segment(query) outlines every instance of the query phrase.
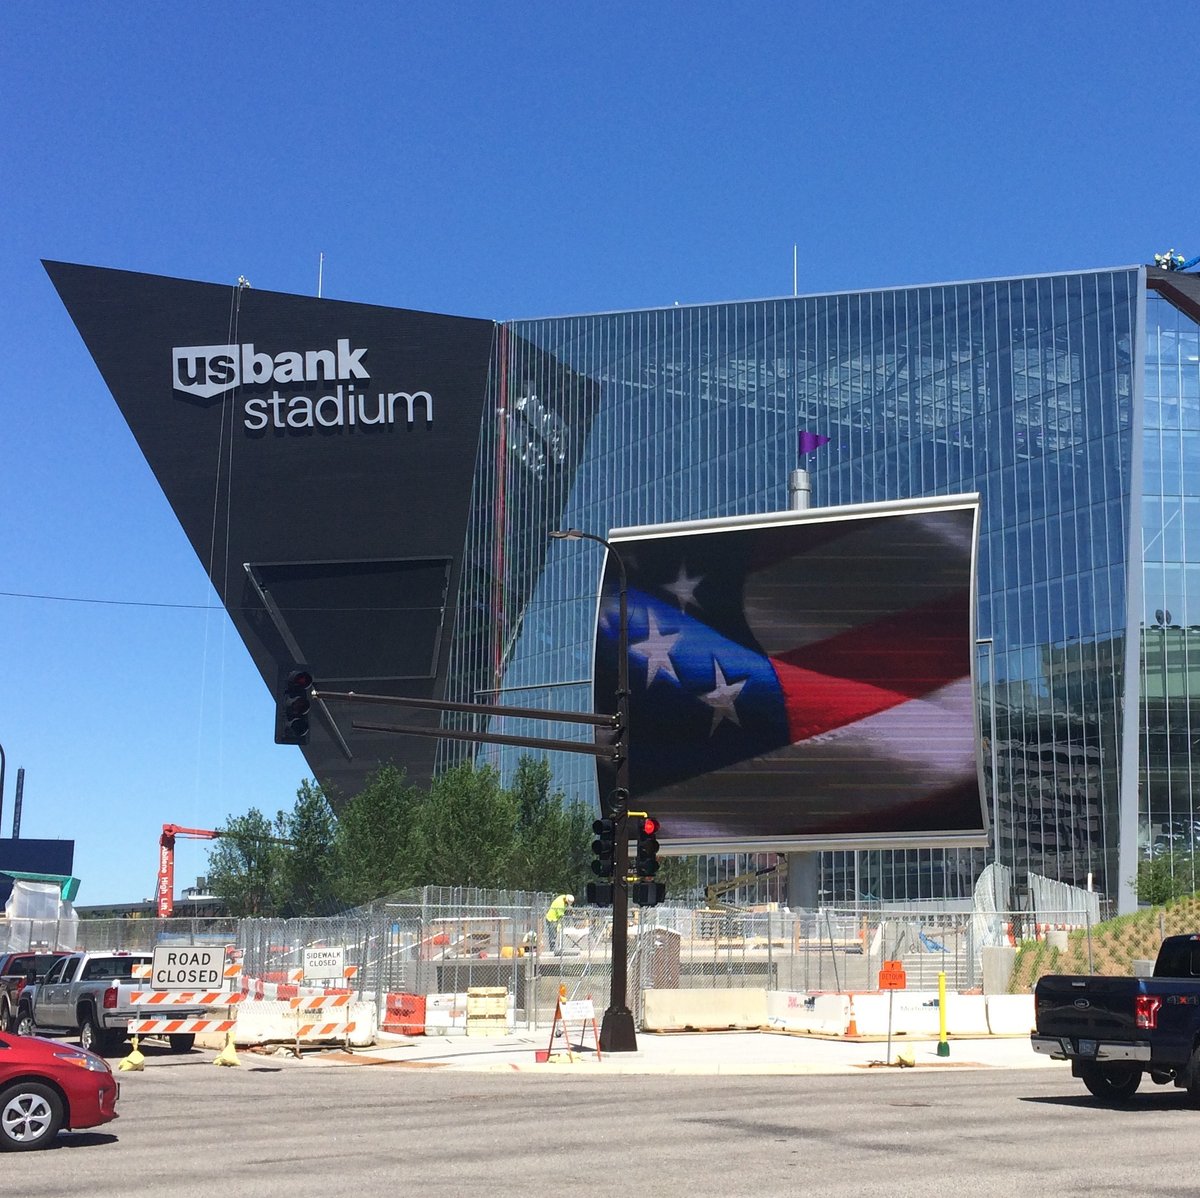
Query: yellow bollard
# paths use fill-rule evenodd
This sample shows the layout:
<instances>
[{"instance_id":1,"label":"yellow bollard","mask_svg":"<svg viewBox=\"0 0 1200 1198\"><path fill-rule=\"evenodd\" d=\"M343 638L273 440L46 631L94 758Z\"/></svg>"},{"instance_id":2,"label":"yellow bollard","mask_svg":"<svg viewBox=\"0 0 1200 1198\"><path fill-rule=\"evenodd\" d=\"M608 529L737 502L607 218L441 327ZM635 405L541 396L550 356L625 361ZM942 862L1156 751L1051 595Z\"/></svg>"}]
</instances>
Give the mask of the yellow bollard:
<instances>
[{"instance_id":1,"label":"yellow bollard","mask_svg":"<svg viewBox=\"0 0 1200 1198\"><path fill-rule=\"evenodd\" d=\"M944 971L940 971L938 975L939 1035L939 1040L937 1048L937 1057L949 1057L949 1046L947 1041L946 1018L946 976Z\"/></svg>"}]
</instances>

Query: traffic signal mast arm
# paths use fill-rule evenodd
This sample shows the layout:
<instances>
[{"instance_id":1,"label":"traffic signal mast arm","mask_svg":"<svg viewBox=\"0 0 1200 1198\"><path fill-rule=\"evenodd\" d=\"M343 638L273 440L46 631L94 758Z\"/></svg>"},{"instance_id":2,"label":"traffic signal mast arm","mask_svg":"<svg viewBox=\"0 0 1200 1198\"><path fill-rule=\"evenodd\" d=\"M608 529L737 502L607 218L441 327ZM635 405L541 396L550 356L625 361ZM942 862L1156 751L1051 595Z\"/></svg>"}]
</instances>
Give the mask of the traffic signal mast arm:
<instances>
[{"instance_id":1,"label":"traffic signal mast arm","mask_svg":"<svg viewBox=\"0 0 1200 1198\"><path fill-rule=\"evenodd\" d=\"M388 705L443 712L455 712L493 717L510 717L586 725L620 732L620 716L578 712L567 712L493 704L475 704L433 699L312 690L313 698L326 703L338 701L343 702ZM500 733L386 724L353 720L351 725L354 729L544 749L585 754L619 763L620 753L616 746Z\"/></svg>"}]
</instances>

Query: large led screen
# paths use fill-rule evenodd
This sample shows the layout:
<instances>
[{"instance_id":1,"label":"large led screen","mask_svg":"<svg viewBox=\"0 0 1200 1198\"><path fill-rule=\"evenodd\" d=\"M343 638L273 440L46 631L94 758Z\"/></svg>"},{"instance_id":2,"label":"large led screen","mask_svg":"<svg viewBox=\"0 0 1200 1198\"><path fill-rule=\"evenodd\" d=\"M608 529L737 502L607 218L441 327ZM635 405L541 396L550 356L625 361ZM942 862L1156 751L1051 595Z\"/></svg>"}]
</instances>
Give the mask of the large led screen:
<instances>
[{"instance_id":1,"label":"large led screen","mask_svg":"<svg viewBox=\"0 0 1200 1198\"><path fill-rule=\"evenodd\" d=\"M661 819L665 841L675 848L968 845L984 843L986 833L973 683L973 578L978 519L978 497L967 496L613 531L609 537L627 574L630 706L629 805ZM613 712L618 684L620 566L610 552L602 579L594 677L596 711ZM601 802L610 806L617 780L614 768L600 764Z\"/></svg>"}]
</instances>

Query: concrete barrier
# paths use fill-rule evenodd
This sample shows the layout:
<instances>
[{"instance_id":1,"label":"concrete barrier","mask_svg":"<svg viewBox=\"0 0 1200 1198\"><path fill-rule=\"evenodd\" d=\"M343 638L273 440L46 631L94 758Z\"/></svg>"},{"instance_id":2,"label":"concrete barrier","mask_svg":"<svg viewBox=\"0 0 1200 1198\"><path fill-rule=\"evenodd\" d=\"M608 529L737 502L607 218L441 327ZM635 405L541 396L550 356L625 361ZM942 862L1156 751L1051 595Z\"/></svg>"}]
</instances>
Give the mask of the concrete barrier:
<instances>
[{"instance_id":1,"label":"concrete barrier","mask_svg":"<svg viewBox=\"0 0 1200 1198\"><path fill-rule=\"evenodd\" d=\"M766 989L749 988L745 989L648 989L643 992L643 1025L646 1031L752 1029L764 1027L768 1023L767 993Z\"/></svg>"},{"instance_id":2,"label":"concrete barrier","mask_svg":"<svg viewBox=\"0 0 1200 1198\"><path fill-rule=\"evenodd\" d=\"M1035 1026L1035 1011L1033 994L1025 995L989 995L986 1000L987 1017L989 1030L992 1035L1027 1035Z\"/></svg>"},{"instance_id":3,"label":"concrete barrier","mask_svg":"<svg viewBox=\"0 0 1200 1198\"><path fill-rule=\"evenodd\" d=\"M936 1034L938 1029L937 991L896 990L891 992L891 998L887 992L854 995L854 1008L859 1035L876 1037L888 1035L889 1002L891 1006L891 1027L893 1036L925 1035Z\"/></svg>"},{"instance_id":4,"label":"concrete barrier","mask_svg":"<svg viewBox=\"0 0 1200 1198\"><path fill-rule=\"evenodd\" d=\"M985 997L981 994L966 995L957 993L948 993L947 998L947 1034L958 1036L985 1036L989 1034L986 1003Z\"/></svg>"},{"instance_id":5,"label":"concrete barrier","mask_svg":"<svg viewBox=\"0 0 1200 1198\"><path fill-rule=\"evenodd\" d=\"M236 1022L233 1031L235 1043L239 1046L272 1043L312 1043L327 1041L345 1042L347 1038L346 1026L351 1024L348 1037L350 1045L363 1046L374 1044L377 1038L377 1014L374 1002L353 1002L342 1008L328 1011L297 1011L286 1001L246 1001L238 1006Z\"/></svg>"},{"instance_id":6,"label":"concrete barrier","mask_svg":"<svg viewBox=\"0 0 1200 1198\"><path fill-rule=\"evenodd\" d=\"M839 1036L845 1034L849 1018L849 998L843 994L809 994L804 992L772 991L767 994L767 1026L781 1030L827 1036Z\"/></svg>"},{"instance_id":7,"label":"concrete barrier","mask_svg":"<svg viewBox=\"0 0 1200 1198\"><path fill-rule=\"evenodd\" d=\"M442 993L426 995L425 1008L425 1035L443 1035L453 1029L466 1030L467 994L463 993Z\"/></svg>"},{"instance_id":8,"label":"concrete barrier","mask_svg":"<svg viewBox=\"0 0 1200 1198\"><path fill-rule=\"evenodd\" d=\"M855 993L852 997L855 1030L860 1037L887 1037L890 1001L891 1006L891 1034L896 1037L936 1037L940 1029L937 991L924 990L898 990L889 992ZM781 1030L829 1036L845 1035L850 1024L851 996L847 994L806 994L802 992L772 992L767 995L767 1026ZM946 1000L947 1035L956 1036L985 1036L991 1034L1011 1034L1008 1025L1022 1021L1019 1004L1000 1004L995 1020L1007 1029L1001 1033L993 1033L989 1025L988 1009L983 995L963 995L951 991ZM1032 1014L1031 997L1023 996L1029 1000L1024 1009Z\"/></svg>"}]
</instances>

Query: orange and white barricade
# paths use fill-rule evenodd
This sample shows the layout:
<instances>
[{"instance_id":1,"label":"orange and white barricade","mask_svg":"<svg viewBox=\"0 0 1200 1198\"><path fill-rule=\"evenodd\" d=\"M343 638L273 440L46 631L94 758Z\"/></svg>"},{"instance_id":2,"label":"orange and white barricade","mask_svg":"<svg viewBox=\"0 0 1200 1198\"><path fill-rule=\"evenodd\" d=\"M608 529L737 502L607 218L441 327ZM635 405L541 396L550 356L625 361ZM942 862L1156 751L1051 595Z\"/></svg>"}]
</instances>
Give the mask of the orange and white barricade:
<instances>
[{"instance_id":1,"label":"orange and white barricade","mask_svg":"<svg viewBox=\"0 0 1200 1198\"><path fill-rule=\"evenodd\" d=\"M151 1019L130 1020L127 1030L130 1035L163 1035L210 1033L220 1033L233 1030L237 1022L233 1019L215 1019L193 1018L175 1019L157 1018Z\"/></svg>"},{"instance_id":2,"label":"orange and white barricade","mask_svg":"<svg viewBox=\"0 0 1200 1198\"><path fill-rule=\"evenodd\" d=\"M300 996L289 999L290 1005L297 1017L296 1040L322 1040L335 1039L348 1041L356 1026L350 1011L352 995L347 994Z\"/></svg>"},{"instance_id":3,"label":"orange and white barricade","mask_svg":"<svg viewBox=\"0 0 1200 1198\"><path fill-rule=\"evenodd\" d=\"M231 1006L245 1000L247 995L240 991L191 991L166 990L162 991L134 991L129 996L132 1004L142 1006Z\"/></svg>"}]
</instances>

